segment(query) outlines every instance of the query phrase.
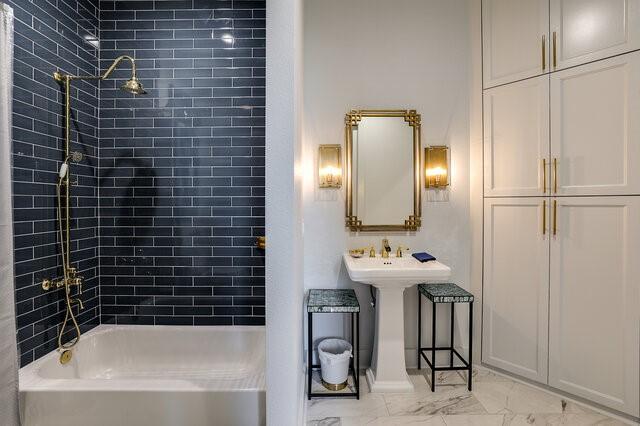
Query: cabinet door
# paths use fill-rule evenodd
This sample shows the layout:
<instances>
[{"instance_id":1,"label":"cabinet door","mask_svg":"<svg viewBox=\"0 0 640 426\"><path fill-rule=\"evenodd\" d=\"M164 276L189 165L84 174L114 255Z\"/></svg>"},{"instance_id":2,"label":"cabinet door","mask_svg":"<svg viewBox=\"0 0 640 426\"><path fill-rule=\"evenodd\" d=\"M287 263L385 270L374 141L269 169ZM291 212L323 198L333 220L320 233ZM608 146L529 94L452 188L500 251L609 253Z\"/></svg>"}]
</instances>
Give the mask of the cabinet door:
<instances>
[{"instance_id":1,"label":"cabinet door","mask_svg":"<svg viewBox=\"0 0 640 426\"><path fill-rule=\"evenodd\" d=\"M484 94L484 174L485 196L542 196L548 189L549 176L546 171L548 167L543 164L549 157L549 76L541 76L535 78L487 90ZM546 189L542 186L546 180Z\"/></svg>"},{"instance_id":2,"label":"cabinet door","mask_svg":"<svg viewBox=\"0 0 640 426\"><path fill-rule=\"evenodd\" d=\"M548 19L549 9L548 0L483 0L482 5L484 68L484 87L486 88L542 74L550 70L549 39L548 41L549 23Z\"/></svg>"},{"instance_id":3,"label":"cabinet door","mask_svg":"<svg viewBox=\"0 0 640 426\"><path fill-rule=\"evenodd\" d=\"M557 166L553 163L551 172L552 184L558 195L621 195L640 194L640 106L640 52L636 52L558 72L551 75L551 143L552 162L557 159Z\"/></svg>"},{"instance_id":4,"label":"cabinet door","mask_svg":"<svg viewBox=\"0 0 640 426\"><path fill-rule=\"evenodd\" d=\"M548 270L549 250L548 229L543 230L543 225L548 225L548 198L495 198L485 200L483 312L482 362L542 383L547 383L548 333Z\"/></svg>"},{"instance_id":5,"label":"cabinet door","mask_svg":"<svg viewBox=\"0 0 640 426\"><path fill-rule=\"evenodd\" d=\"M550 18L552 39L552 65L555 63L555 69L561 69L609 57L634 50L640 49L640 0L551 0ZM556 45L555 62L553 59L553 40L555 32Z\"/></svg>"},{"instance_id":6,"label":"cabinet door","mask_svg":"<svg viewBox=\"0 0 640 426\"><path fill-rule=\"evenodd\" d=\"M557 388L638 417L640 345L640 197L576 197L557 199L557 233L551 239L550 274L550 359L549 384Z\"/></svg>"}]
</instances>

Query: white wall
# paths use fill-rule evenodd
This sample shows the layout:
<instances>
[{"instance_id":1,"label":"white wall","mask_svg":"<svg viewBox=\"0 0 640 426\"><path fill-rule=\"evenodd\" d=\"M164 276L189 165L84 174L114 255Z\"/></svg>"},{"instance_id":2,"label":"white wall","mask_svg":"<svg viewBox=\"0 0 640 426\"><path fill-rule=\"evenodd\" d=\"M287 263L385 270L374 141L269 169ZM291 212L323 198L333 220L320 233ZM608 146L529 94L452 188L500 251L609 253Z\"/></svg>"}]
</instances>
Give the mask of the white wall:
<instances>
[{"instance_id":1,"label":"white wall","mask_svg":"<svg viewBox=\"0 0 640 426\"><path fill-rule=\"evenodd\" d=\"M367 364L372 345L374 312L369 305L369 287L350 282L340 256L346 249L373 244L379 249L382 237L388 236L393 248L402 243L415 251L428 251L453 269L452 281L470 289L470 253L471 241L470 220L469 163L470 59L469 6L466 0L306 0L304 15L304 132L303 145L304 185L303 196L305 229L304 252L304 288L355 288L362 307L362 347ZM344 226L345 207L344 190L327 190L317 188L317 145L324 143L344 143L344 114L352 108L387 109L417 109L422 115L423 145L441 144L450 145L452 154L451 186L448 202L428 202L423 192L423 227L415 234L349 233ZM407 348L416 348L417 294L415 288L405 292L405 331ZM316 335L341 335L348 324L328 316L317 316ZM465 328L457 333L457 340L466 335L466 309L457 309ZM448 322L443 314L440 336L445 336ZM407 359L408 365L417 363L414 355ZM428 319L430 306L425 305Z\"/></svg>"},{"instance_id":2,"label":"white wall","mask_svg":"<svg viewBox=\"0 0 640 426\"><path fill-rule=\"evenodd\" d=\"M303 311L302 266L302 181L300 172L302 109L302 0L270 0L267 4L267 47L266 88L266 228L267 244L266 267L267 399L267 421L269 425L296 426L303 423L304 413Z\"/></svg>"}]
</instances>

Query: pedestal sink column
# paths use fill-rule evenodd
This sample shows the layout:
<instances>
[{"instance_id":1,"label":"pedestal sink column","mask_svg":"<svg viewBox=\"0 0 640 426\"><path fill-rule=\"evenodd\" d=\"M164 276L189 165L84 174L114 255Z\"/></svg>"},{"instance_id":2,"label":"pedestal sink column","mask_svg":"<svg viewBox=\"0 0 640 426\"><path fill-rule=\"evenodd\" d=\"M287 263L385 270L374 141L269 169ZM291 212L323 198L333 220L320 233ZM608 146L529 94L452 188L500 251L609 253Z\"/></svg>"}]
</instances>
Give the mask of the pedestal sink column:
<instances>
[{"instance_id":1,"label":"pedestal sink column","mask_svg":"<svg viewBox=\"0 0 640 426\"><path fill-rule=\"evenodd\" d=\"M377 287L376 315L374 345L371 366L366 372L366 378L371 392L413 392L413 386L406 372L405 353L403 296L405 287L385 287Z\"/></svg>"}]
</instances>

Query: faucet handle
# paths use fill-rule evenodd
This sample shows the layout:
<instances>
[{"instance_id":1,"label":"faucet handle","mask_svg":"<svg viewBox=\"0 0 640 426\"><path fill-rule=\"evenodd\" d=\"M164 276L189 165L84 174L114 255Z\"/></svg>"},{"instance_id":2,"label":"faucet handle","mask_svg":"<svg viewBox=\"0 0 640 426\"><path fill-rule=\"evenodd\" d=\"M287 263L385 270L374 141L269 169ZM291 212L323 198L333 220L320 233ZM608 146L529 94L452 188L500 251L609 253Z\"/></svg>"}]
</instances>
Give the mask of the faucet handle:
<instances>
[{"instance_id":1,"label":"faucet handle","mask_svg":"<svg viewBox=\"0 0 640 426\"><path fill-rule=\"evenodd\" d=\"M375 248L372 244L372 246L370 246L369 256L370 258L374 258L376 257L376 253Z\"/></svg>"},{"instance_id":2,"label":"faucet handle","mask_svg":"<svg viewBox=\"0 0 640 426\"><path fill-rule=\"evenodd\" d=\"M406 246L399 245L396 252L396 257L403 257L403 250L409 250L409 247L404 247Z\"/></svg>"}]
</instances>

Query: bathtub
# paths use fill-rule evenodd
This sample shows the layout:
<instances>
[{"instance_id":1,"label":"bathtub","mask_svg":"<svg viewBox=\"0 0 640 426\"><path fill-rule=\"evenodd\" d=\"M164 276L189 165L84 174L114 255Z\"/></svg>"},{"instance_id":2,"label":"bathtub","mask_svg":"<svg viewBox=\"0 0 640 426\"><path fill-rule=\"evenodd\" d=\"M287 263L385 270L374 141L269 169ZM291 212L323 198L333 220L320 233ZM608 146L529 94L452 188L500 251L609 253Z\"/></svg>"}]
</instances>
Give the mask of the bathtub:
<instances>
[{"instance_id":1,"label":"bathtub","mask_svg":"<svg viewBox=\"0 0 640 426\"><path fill-rule=\"evenodd\" d=\"M265 425L265 333L263 327L207 327L101 325L83 335L74 351L72 360L64 366L59 363L59 353L55 351L20 369L19 377L22 426L207 426Z\"/></svg>"}]
</instances>

